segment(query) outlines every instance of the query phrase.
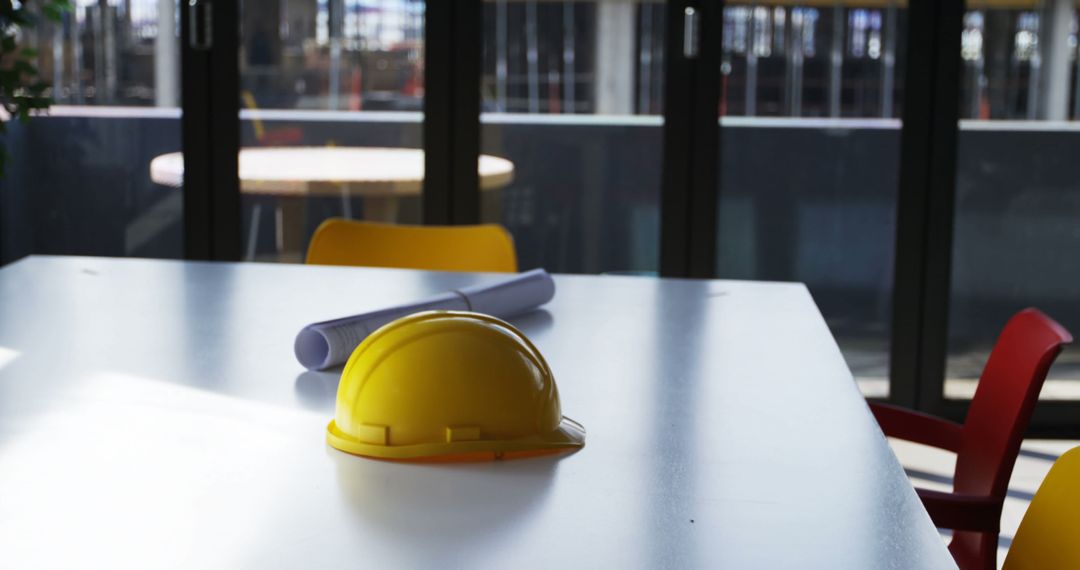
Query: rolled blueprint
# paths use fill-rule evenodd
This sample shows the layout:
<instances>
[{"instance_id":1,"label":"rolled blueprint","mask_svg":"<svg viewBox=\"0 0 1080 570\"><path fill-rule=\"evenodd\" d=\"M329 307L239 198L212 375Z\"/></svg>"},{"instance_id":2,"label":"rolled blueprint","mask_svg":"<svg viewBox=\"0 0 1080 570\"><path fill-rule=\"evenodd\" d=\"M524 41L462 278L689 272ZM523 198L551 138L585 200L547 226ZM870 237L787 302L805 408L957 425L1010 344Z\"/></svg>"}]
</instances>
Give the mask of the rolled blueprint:
<instances>
[{"instance_id":1,"label":"rolled blueprint","mask_svg":"<svg viewBox=\"0 0 1080 570\"><path fill-rule=\"evenodd\" d=\"M502 318L512 317L532 310L550 301L554 297L555 287L551 277L544 269L536 269L509 277L493 283L472 286L450 291L416 302L361 314L312 324L303 328L297 336L294 345L295 355L301 364L310 370L322 370L345 362L360 343L379 327L407 315L428 310L458 310L479 312Z\"/></svg>"}]
</instances>

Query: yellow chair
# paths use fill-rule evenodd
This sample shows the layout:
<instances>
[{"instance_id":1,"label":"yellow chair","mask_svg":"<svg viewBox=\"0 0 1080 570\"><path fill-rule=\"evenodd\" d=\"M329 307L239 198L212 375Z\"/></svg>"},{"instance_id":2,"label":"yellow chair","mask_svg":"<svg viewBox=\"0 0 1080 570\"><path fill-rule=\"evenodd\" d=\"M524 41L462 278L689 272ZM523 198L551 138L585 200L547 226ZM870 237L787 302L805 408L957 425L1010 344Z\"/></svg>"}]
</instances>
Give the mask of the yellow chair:
<instances>
[{"instance_id":1,"label":"yellow chair","mask_svg":"<svg viewBox=\"0 0 1080 570\"><path fill-rule=\"evenodd\" d=\"M1080 568L1080 446L1062 455L1054 464L1032 500L1013 540L1003 566L1003 570L1060 570Z\"/></svg>"},{"instance_id":2,"label":"yellow chair","mask_svg":"<svg viewBox=\"0 0 1080 570\"><path fill-rule=\"evenodd\" d=\"M496 224L461 226L422 226L386 224L338 219L328 219L317 228L310 242L306 260L309 264L387 267L451 271L502 272L517 272L517 262L512 237L506 229Z\"/></svg>"}]
</instances>

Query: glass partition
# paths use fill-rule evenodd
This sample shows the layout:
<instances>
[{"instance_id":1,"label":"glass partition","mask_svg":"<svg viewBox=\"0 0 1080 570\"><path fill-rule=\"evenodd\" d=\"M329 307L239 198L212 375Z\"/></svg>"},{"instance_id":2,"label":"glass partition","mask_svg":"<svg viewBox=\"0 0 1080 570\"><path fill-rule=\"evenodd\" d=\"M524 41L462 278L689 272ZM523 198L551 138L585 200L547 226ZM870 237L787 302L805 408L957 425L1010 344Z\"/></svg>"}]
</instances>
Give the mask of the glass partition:
<instances>
[{"instance_id":1,"label":"glass partition","mask_svg":"<svg viewBox=\"0 0 1080 570\"><path fill-rule=\"evenodd\" d=\"M423 172L422 129L424 86L424 2L415 0L284 0L273 2L242 2L240 51L242 142L240 170L246 260L301 262L315 227L329 216L388 222L419 223Z\"/></svg>"},{"instance_id":2,"label":"glass partition","mask_svg":"<svg viewBox=\"0 0 1080 570\"><path fill-rule=\"evenodd\" d=\"M720 277L805 282L817 302L864 394L887 398L900 137L907 22L906 3L887 1L877 2L778 2L728 3L725 12L721 73L720 180L716 266Z\"/></svg>"},{"instance_id":3,"label":"glass partition","mask_svg":"<svg viewBox=\"0 0 1080 570\"><path fill-rule=\"evenodd\" d=\"M156 156L180 151L180 86L177 5L175 0L134 0L127 2L92 2L79 0L55 22L39 16L37 26L21 30L19 44L34 51L40 78L52 86L46 93L55 101L50 112L26 122L9 121L3 143L8 156L7 170L0 182L0 264L32 254L68 254L155 257L183 257L183 201L180 183L157 184L152 178L151 163Z\"/></svg>"},{"instance_id":4,"label":"glass partition","mask_svg":"<svg viewBox=\"0 0 1080 570\"><path fill-rule=\"evenodd\" d=\"M947 367L943 394L950 399L970 399L995 338L1010 316L1029 305L1040 309L1075 333L1080 332L1080 305L1076 304L1078 273L1075 261L1080 253L1080 168L1072 151L1080 141L1080 101L1077 84L1077 19L1075 2L1061 0L1048 0L1003 6L999 3L972 2L966 15L962 49L964 68L958 149ZM1080 400L1080 350L1067 347L1052 369L1041 396L1044 400Z\"/></svg>"},{"instance_id":5,"label":"glass partition","mask_svg":"<svg viewBox=\"0 0 1080 570\"><path fill-rule=\"evenodd\" d=\"M522 267L542 266L552 271L654 273L658 267L660 179L662 151L665 19L665 2L632 0L540 1L486 0L483 5L482 113L481 152L513 162L514 178L508 185L482 185L482 220L503 223L513 233Z\"/></svg>"}]
</instances>

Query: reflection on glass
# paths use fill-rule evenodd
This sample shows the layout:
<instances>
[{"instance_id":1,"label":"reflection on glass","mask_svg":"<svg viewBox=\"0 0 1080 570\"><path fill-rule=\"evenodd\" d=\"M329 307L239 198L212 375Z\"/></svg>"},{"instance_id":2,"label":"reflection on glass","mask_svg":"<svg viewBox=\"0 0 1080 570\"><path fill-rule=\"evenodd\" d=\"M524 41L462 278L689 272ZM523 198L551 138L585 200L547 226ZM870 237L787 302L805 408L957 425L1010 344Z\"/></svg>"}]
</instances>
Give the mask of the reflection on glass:
<instances>
[{"instance_id":1,"label":"reflection on glass","mask_svg":"<svg viewBox=\"0 0 1080 570\"><path fill-rule=\"evenodd\" d=\"M180 150L179 65L176 0L148 0L128 2L77 0L57 23L40 18L37 27L21 29L19 44L35 51L41 79L49 83L54 105L50 114L24 122L9 122L3 141L10 165L2 181L3 206L0 210L0 264L31 254L69 254L154 257L182 257L183 198L179 189L151 182L149 164L155 156ZM37 9L37 3L28 3L28 9Z\"/></svg>"},{"instance_id":2,"label":"reflection on glass","mask_svg":"<svg viewBox=\"0 0 1080 570\"><path fill-rule=\"evenodd\" d=\"M412 0L294 0L269 3L245 3L243 7L241 58L242 93L246 107L266 109L359 110L419 111L422 107L423 67L424 2Z\"/></svg>"},{"instance_id":3,"label":"reflection on glass","mask_svg":"<svg viewBox=\"0 0 1080 570\"><path fill-rule=\"evenodd\" d=\"M419 223L419 202L423 172L421 129L424 86L423 60L424 2L415 0L289 0L269 3L245 2L242 7L240 69L241 73L242 143L240 172L244 211L245 258L270 261L301 261L314 229L327 217L344 217L387 222Z\"/></svg>"},{"instance_id":4,"label":"reflection on glass","mask_svg":"<svg viewBox=\"0 0 1080 570\"><path fill-rule=\"evenodd\" d=\"M719 198L718 277L806 282L863 391L868 396L887 397L888 383L896 191L899 171L899 142L907 20L906 5L900 2L862 3L764 3L729 6L725 10L721 76L721 189Z\"/></svg>"},{"instance_id":5,"label":"reflection on glass","mask_svg":"<svg viewBox=\"0 0 1080 570\"><path fill-rule=\"evenodd\" d=\"M40 69L53 86L52 97L57 104L66 105L152 106L175 107L179 105L179 80L178 3L174 0L133 0L126 2L86 0L72 1L73 9L63 14L62 22L58 25L43 21L35 33L25 39L38 48Z\"/></svg>"},{"instance_id":6,"label":"reflection on glass","mask_svg":"<svg viewBox=\"0 0 1080 570\"><path fill-rule=\"evenodd\" d=\"M1078 115L1076 66L1077 26L1073 3L1061 0L1037 0L1010 9L978 4L965 15L961 51L964 68L961 103L961 117L967 119L1052 120L1068 120Z\"/></svg>"},{"instance_id":7,"label":"reflection on glass","mask_svg":"<svg viewBox=\"0 0 1080 570\"><path fill-rule=\"evenodd\" d=\"M1072 150L1080 140L1080 129L1074 121L1080 116L1077 65L1077 18L1074 2L1065 0L1040 0L1005 9L988 2L972 6L965 19L961 55L965 66L962 87L948 349L945 397L961 399L970 398L997 334L1012 314L1028 306L1038 307L1075 333L1080 331L1080 309L1075 302L1077 278L1075 258L1080 250L1080 200L1077 188L1080 172ZM1057 361L1041 394L1042 399L1080 399L1080 350L1068 347Z\"/></svg>"},{"instance_id":8,"label":"reflection on glass","mask_svg":"<svg viewBox=\"0 0 1080 570\"><path fill-rule=\"evenodd\" d=\"M659 211L663 77L666 9L664 2L611 0L589 1L528 1L486 0L483 5L482 102L482 152L506 158L515 164L515 180L504 188L485 189L482 195L482 219L503 224L513 233L522 268L541 266L559 272L654 271L658 267Z\"/></svg>"},{"instance_id":9,"label":"reflection on glass","mask_svg":"<svg viewBox=\"0 0 1080 570\"><path fill-rule=\"evenodd\" d=\"M906 12L900 2L883 2L876 8L860 8L857 3L823 6L819 3L771 5L765 2L755 6L732 5L725 8L721 72L722 88L720 107L723 116L831 117L888 118L899 117L900 86L903 50L898 48L906 22Z\"/></svg>"}]
</instances>

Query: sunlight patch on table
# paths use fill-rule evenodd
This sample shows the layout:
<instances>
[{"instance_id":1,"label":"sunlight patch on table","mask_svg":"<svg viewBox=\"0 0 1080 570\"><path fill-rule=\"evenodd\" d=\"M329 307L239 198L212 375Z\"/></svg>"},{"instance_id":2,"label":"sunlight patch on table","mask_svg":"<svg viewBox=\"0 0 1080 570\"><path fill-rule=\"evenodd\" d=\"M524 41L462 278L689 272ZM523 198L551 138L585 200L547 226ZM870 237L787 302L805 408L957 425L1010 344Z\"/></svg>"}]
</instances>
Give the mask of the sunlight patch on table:
<instances>
[{"instance_id":1,"label":"sunlight patch on table","mask_svg":"<svg viewBox=\"0 0 1080 570\"><path fill-rule=\"evenodd\" d=\"M13 349L0 346L0 369L2 369L18 358L21 353Z\"/></svg>"},{"instance_id":2,"label":"sunlight patch on table","mask_svg":"<svg viewBox=\"0 0 1080 570\"><path fill-rule=\"evenodd\" d=\"M283 453L303 455L306 448L320 452L325 419L321 415L260 403L166 382L116 374L101 374L58 396L51 412L17 428L21 435L0 448L0 488L12 490L0 503L0 551L12 567L77 567L90 560L103 567L193 567L211 553L230 567L241 567L258 543L260 529L244 522L273 519L276 497L286 492L299 471L293 468L264 469ZM209 531L224 524L234 530L226 536Z\"/></svg>"}]
</instances>

